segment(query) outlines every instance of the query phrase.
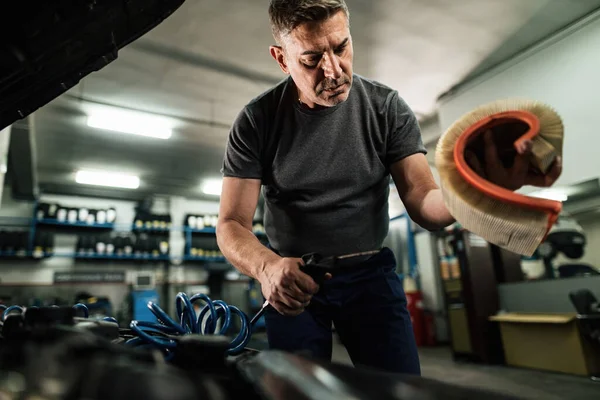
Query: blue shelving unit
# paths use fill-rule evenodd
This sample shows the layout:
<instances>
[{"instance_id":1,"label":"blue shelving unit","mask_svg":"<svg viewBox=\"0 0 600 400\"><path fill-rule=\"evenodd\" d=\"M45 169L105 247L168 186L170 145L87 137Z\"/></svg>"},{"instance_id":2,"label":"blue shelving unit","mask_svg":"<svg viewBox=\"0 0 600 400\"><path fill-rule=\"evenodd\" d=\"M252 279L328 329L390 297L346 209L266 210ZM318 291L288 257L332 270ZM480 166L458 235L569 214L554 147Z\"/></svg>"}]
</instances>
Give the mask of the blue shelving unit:
<instances>
[{"instance_id":1,"label":"blue shelving unit","mask_svg":"<svg viewBox=\"0 0 600 400\"><path fill-rule=\"evenodd\" d=\"M181 229L177 227L173 228L162 228L149 227L151 228L145 227L138 227L134 225L132 225L129 229L133 232L138 232L159 233L168 233L172 231L176 231L181 230Z\"/></svg>"},{"instance_id":2,"label":"blue shelving unit","mask_svg":"<svg viewBox=\"0 0 600 400\"><path fill-rule=\"evenodd\" d=\"M227 262L226 257L216 257L194 256L190 255L191 246L192 240L192 235L195 234L216 235L216 228L212 227L209 227L201 229L196 229L185 227L183 229L185 233L185 252L184 261L208 262L219 263L223 263ZM261 237L266 237L266 233L262 232L254 232L255 235Z\"/></svg>"},{"instance_id":3,"label":"blue shelving unit","mask_svg":"<svg viewBox=\"0 0 600 400\"><path fill-rule=\"evenodd\" d=\"M47 225L65 227L79 228L102 229L115 229L115 224L109 223L101 224L93 223L95 224L90 224L83 222L70 222L62 221L47 219L41 219L39 220L34 220L34 224L39 225Z\"/></svg>"},{"instance_id":4,"label":"blue shelving unit","mask_svg":"<svg viewBox=\"0 0 600 400\"><path fill-rule=\"evenodd\" d=\"M63 253L55 253L54 256L59 257L82 259L99 260L129 261L168 261L172 258L167 255L156 256L150 255L120 255L90 254Z\"/></svg>"}]
</instances>

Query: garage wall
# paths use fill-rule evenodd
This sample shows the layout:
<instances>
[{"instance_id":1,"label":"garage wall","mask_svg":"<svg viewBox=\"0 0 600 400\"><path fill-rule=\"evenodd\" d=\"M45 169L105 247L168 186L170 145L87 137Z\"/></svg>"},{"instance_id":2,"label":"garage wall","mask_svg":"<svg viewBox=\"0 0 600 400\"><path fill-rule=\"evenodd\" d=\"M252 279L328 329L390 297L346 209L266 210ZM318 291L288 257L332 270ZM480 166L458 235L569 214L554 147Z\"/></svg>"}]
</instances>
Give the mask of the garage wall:
<instances>
[{"instance_id":1,"label":"garage wall","mask_svg":"<svg viewBox=\"0 0 600 400\"><path fill-rule=\"evenodd\" d=\"M545 102L554 107L563 118L565 126L564 171L557 184L567 185L595 178L600 175L600 158L597 153L600 146L600 136L597 131L600 124L600 114L597 109L600 102L600 12L596 12L575 26L521 56L498 67L478 80L464 84L439 102L439 112L441 128L445 129L463 114L482 104L499 99L511 97L525 97Z\"/></svg>"},{"instance_id":2,"label":"garage wall","mask_svg":"<svg viewBox=\"0 0 600 400\"><path fill-rule=\"evenodd\" d=\"M593 277L587 277L549 280L531 281L506 284L502 284L498 286L501 309L508 312L535 313L574 313L575 309L569 298L569 293L576 290L587 289L593 292L596 297L600 299L600 277L595 276Z\"/></svg>"},{"instance_id":3,"label":"garage wall","mask_svg":"<svg viewBox=\"0 0 600 400\"><path fill-rule=\"evenodd\" d=\"M587 245L585 249L585 253L581 260L583 262L588 263L600 269L600 213L593 215L588 215L583 218L576 218L580 224L587 238Z\"/></svg>"}]
</instances>

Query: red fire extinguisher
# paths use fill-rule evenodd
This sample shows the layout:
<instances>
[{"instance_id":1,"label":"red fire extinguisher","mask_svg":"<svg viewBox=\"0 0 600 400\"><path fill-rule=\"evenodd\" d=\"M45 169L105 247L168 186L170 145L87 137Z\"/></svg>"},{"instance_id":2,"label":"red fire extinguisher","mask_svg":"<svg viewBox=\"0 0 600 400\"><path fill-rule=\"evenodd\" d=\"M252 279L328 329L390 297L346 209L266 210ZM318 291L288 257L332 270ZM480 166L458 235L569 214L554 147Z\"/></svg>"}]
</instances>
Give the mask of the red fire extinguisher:
<instances>
[{"instance_id":1,"label":"red fire extinguisher","mask_svg":"<svg viewBox=\"0 0 600 400\"><path fill-rule=\"evenodd\" d=\"M412 291L406 293L407 303L407 308L410 314L416 343L417 346L422 346L426 344L425 325L425 316L423 308L422 293L419 291Z\"/></svg>"}]
</instances>

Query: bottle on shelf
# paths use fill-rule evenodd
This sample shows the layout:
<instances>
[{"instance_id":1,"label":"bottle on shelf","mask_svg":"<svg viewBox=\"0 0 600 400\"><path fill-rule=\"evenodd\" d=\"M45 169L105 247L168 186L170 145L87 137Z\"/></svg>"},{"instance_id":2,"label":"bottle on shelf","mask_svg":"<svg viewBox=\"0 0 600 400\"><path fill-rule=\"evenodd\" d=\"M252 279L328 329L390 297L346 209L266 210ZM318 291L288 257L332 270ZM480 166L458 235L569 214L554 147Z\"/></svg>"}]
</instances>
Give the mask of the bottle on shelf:
<instances>
[{"instance_id":1,"label":"bottle on shelf","mask_svg":"<svg viewBox=\"0 0 600 400\"><path fill-rule=\"evenodd\" d=\"M55 236L53 234L49 233L45 236L44 243L44 256L47 257L51 257L54 253L55 240Z\"/></svg>"},{"instance_id":2,"label":"bottle on shelf","mask_svg":"<svg viewBox=\"0 0 600 400\"><path fill-rule=\"evenodd\" d=\"M35 237L34 240L33 252L32 253L33 258L37 259L41 259L45 256L44 250L46 238L44 237L48 234L44 232L38 232Z\"/></svg>"},{"instance_id":3,"label":"bottle on shelf","mask_svg":"<svg viewBox=\"0 0 600 400\"><path fill-rule=\"evenodd\" d=\"M124 237L123 238L123 251L126 256L132 256L134 253L134 244L135 244L133 239L132 236L128 235Z\"/></svg>"},{"instance_id":4,"label":"bottle on shelf","mask_svg":"<svg viewBox=\"0 0 600 400\"><path fill-rule=\"evenodd\" d=\"M57 219L57 216L59 205L55 203L51 203L48 208L48 212L45 218L50 219Z\"/></svg>"},{"instance_id":5,"label":"bottle on shelf","mask_svg":"<svg viewBox=\"0 0 600 400\"><path fill-rule=\"evenodd\" d=\"M56 219L60 222L65 222L67 221L68 213L68 209L63 207L59 207L56 215L57 215Z\"/></svg>"},{"instance_id":6,"label":"bottle on shelf","mask_svg":"<svg viewBox=\"0 0 600 400\"><path fill-rule=\"evenodd\" d=\"M165 238L164 238L160 240L159 245L159 251L160 255L165 256L166 256L169 254L169 250L170 248L168 240Z\"/></svg>"},{"instance_id":7,"label":"bottle on shelf","mask_svg":"<svg viewBox=\"0 0 600 400\"><path fill-rule=\"evenodd\" d=\"M29 243L29 232L27 231L22 231L20 232L19 232L17 236L18 236L17 243L15 251L16 251L16 256L20 257L24 257L28 255L27 254Z\"/></svg>"},{"instance_id":8,"label":"bottle on shelf","mask_svg":"<svg viewBox=\"0 0 600 400\"><path fill-rule=\"evenodd\" d=\"M57 203L39 203L36 209L36 213L35 218L38 220L56 220L58 216L57 214L60 207ZM66 215L65 218L66 220Z\"/></svg>"},{"instance_id":9,"label":"bottle on shelf","mask_svg":"<svg viewBox=\"0 0 600 400\"><path fill-rule=\"evenodd\" d=\"M88 239L86 249L86 254L89 256L93 256L96 250L96 246L97 240L96 242L96 237L92 236L89 236Z\"/></svg>"},{"instance_id":10,"label":"bottle on shelf","mask_svg":"<svg viewBox=\"0 0 600 400\"><path fill-rule=\"evenodd\" d=\"M76 256L81 256L85 255L85 237L81 235L80 234L77 238L76 247Z\"/></svg>"},{"instance_id":11,"label":"bottle on shelf","mask_svg":"<svg viewBox=\"0 0 600 400\"><path fill-rule=\"evenodd\" d=\"M67 218L67 222L71 224L74 224L78 222L78 218L79 210L76 208L69 208L68 211Z\"/></svg>"},{"instance_id":12,"label":"bottle on shelf","mask_svg":"<svg viewBox=\"0 0 600 400\"><path fill-rule=\"evenodd\" d=\"M106 242L102 236L98 237L95 246L95 254L98 255L105 255L106 247Z\"/></svg>"},{"instance_id":13,"label":"bottle on shelf","mask_svg":"<svg viewBox=\"0 0 600 400\"><path fill-rule=\"evenodd\" d=\"M50 204L46 203L39 203L36 209L36 217L34 217L38 220L49 219L49 214Z\"/></svg>"},{"instance_id":14,"label":"bottle on shelf","mask_svg":"<svg viewBox=\"0 0 600 400\"><path fill-rule=\"evenodd\" d=\"M97 210L91 209L88 212L87 219L86 221L88 225L94 225L96 222L96 216Z\"/></svg>"},{"instance_id":15,"label":"bottle on shelf","mask_svg":"<svg viewBox=\"0 0 600 400\"><path fill-rule=\"evenodd\" d=\"M14 230L0 230L0 253L5 256L10 256L23 257L27 256L29 237L29 232L22 230L12 231ZM42 252L44 247L43 244L42 239L38 239ZM52 239L53 235L48 237Z\"/></svg>"},{"instance_id":16,"label":"bottle on shelf","mask_svg":"<svg viewBox=\"0 0 600 400\"><path fill-rule=\"evenodd\" d=\"M112 237L108 237L106 243L106 254L110 256L114 256L115 255L115 251L114 238Z\"/></svg>"},{"instance_id":17,"label":"bottle on shelf","mask_svg":"<svg viewBox=\"0 0 600 400\"><path fill-rule=\"evenodd\" d=\"M82 223L86 223L89 212L89 211L87 208L83 207L78 210L78 221Z\"/></svg>"},{"instance_id":18,"label":"bottle on shelf","mask_svg":"<svg viewBox=\"0 0 600 400\"><path fill-rule=\"evenodd\" d=\"M160 239L155 237L151 238L150 239L150 253L153 258L158 258L160 255Z\"/></svg>"},{"instance_id":19,"label":"bottle on shelf","mask_svg":"<svg viewBox=\"0 0 600 400\"><path fill-rule=\"evenodd\" d=\"M450 255L448 263L449 261L450 272L452 279L459 279L461 278L461 274L459 261L457 257L454 255Z\"/></svg>"},{"instance_id":20,"label":"bottle on shelf","mask_svg":"<svg viewBox=\"0 0 600 400\"><path fill-rule=\"evenodd\" d=\"M107 222L107 214L106 210L105 210L99 209L101 210L97 210L96 217L96 223L99 224L106 224Z\"/></svg>"},{"instance_id":21,"label":"bottle on shelf","mask_svg":"<svg viewBox=\"0 0 600 400\"><path fill-rule=\"evenodd\" d=\"M117 215L116 210L114 207L110 207L106 212L106 217L107 223L112 224L114 224L116 220Z\"/></svg>"},{"instance_id":22,"label":"bottle on shelf","mask_svg":"<svg viewBox=\"0 0 600 400\"><path fill-rule=\"evenodd\" d=\"M134 221L134 226L136 229L140 229L144 228L144 219L143 219L141 214L139 213L135 216Z\"/></svg>"}]
</instances>

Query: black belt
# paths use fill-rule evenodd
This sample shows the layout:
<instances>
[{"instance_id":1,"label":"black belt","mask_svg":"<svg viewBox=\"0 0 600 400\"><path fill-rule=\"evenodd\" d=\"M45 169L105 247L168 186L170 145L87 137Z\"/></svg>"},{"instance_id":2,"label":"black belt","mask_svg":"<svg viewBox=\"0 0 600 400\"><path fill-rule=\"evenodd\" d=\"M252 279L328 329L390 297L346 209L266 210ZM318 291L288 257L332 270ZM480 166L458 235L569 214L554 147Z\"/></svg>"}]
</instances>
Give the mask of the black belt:
<instances>
[{"instance_id":1,"label":"black belt","mask_svg":"<svg viewBox=\"0 0 600 400\"><path fill-rule=\"evenodd\" d=\"M326 274L330 273L334 274L338 271L358 266L362 266L360 265L383 250L375 250L338 256L323 256L318 253L308 253L301 257L304 263L300 268L300 270L312 277L315 282L320 285L324 282ZM269 306L269 302L265 301L262 307L252 319L249 324L253 326L257 320L261 317Z\"/></svg>"},{"instance_id":2,"label":"black belt","mask_svg":"<svg viewBox=\"0 0 600 400\"><path fill-rule=\"evenodd\" d=\"M318 284L322 283L322 277L328 272L332 273L336 270L345 269L350 269L353 267L360 267L363 263L382 251L382 249L360 252L336 256L325 256L319 253L308 253L299 257L294 255L279 252L278 250L268 247L279 256L286 257L301 258L304 264L300 270L310 275Z\"/></svg>"}]
</instances>

